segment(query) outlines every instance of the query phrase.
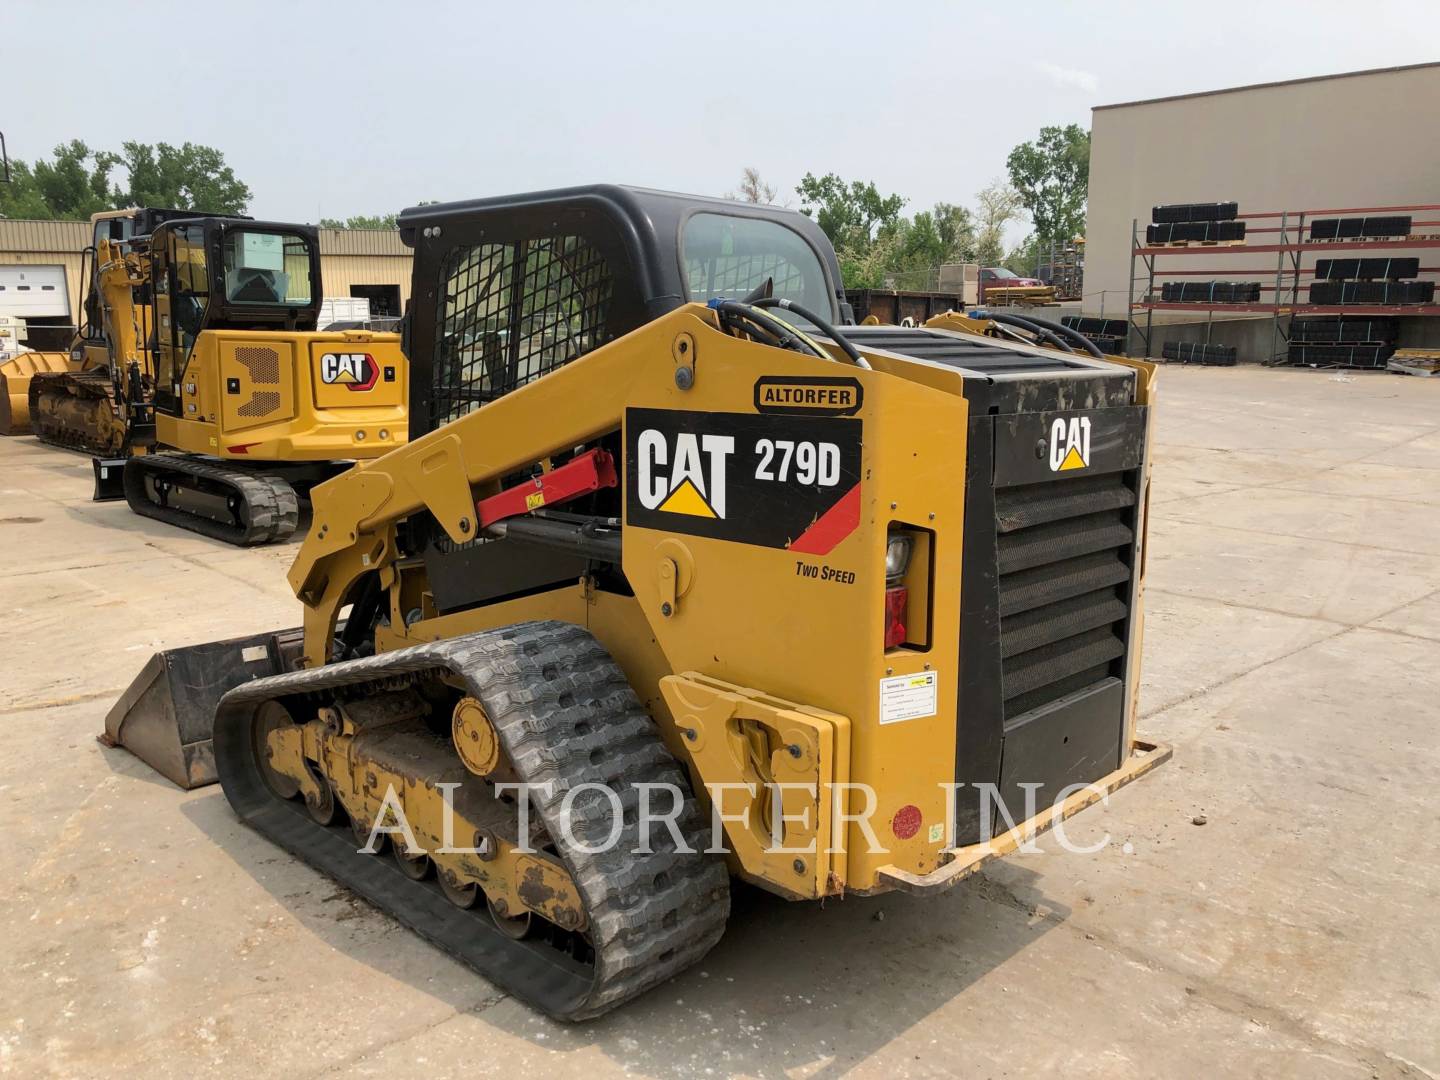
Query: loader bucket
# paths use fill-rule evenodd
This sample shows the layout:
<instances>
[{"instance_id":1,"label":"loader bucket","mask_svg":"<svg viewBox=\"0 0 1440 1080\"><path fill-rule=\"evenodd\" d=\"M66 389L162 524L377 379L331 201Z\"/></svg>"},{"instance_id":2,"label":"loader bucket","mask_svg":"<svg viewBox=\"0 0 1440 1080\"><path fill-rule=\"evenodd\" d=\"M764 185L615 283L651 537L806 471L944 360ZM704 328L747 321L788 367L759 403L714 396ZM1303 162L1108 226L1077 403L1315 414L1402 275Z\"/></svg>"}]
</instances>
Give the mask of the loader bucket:
<instances>
[{"instance_id":1,"label":"loader bucket","mask_svg":"<svg viewBox=\"0 0 1440 1080\"><path fill-rule=\"evenodd\" d=\"M155 652L106 717L105 731L98 739L107 746L121 746L182 788L191 789L217 781L211 741L216 704L227 691L252 679L291 671L302 648L302 630L295 628Z\"/></svg>"},{"instance_id":2,"label":"loader bucket","mask_svg":"<svg viewBox=\"0 0 1440 1080\"><path fill-rule=\"evenodd\" d=\"M18 436L31 433L28 396L31 377L38 372L65 372L69 366L69 356L64 353L42 352L26 352L0 363L0 435Z\"/></svg>"}]
</instances>

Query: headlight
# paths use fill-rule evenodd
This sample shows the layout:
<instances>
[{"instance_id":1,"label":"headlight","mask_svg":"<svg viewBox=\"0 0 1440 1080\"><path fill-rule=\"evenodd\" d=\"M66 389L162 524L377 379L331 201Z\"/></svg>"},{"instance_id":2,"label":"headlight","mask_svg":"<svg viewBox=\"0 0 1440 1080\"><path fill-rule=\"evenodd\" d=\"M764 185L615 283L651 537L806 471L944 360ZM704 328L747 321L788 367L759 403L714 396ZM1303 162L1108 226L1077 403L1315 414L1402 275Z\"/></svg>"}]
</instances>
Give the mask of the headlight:
<instances>
[{"instance_id":1,"label":"headlight","mask_svg":"<svg viewBox=\"0 0 1440 1080\"><path fill-rule=\"evenodd\" d=\"M901 534L891 534L888 540L885 565L886 579L892 582L904 576L908 566L913 548L913 537Z\"/></svg>"}]
</instances>

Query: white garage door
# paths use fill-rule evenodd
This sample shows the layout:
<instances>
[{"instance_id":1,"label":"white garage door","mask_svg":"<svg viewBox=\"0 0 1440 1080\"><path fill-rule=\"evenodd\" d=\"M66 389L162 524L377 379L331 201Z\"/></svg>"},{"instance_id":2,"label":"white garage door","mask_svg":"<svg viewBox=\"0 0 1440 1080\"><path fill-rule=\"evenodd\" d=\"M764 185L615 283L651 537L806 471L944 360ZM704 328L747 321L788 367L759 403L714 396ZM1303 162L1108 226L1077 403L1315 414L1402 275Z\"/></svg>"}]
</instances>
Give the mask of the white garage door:
<instances>
[{"instance_id":1,"label":"white garage door","mask_svg":"<svg viewBox=\"0 0 1440 1080\"><path fill-rule=\"evenodd\" d=\"M0 313L26 318L57 316L64 317L70 316L64 266L0 266Z\"/></svg>"}]
</instances>

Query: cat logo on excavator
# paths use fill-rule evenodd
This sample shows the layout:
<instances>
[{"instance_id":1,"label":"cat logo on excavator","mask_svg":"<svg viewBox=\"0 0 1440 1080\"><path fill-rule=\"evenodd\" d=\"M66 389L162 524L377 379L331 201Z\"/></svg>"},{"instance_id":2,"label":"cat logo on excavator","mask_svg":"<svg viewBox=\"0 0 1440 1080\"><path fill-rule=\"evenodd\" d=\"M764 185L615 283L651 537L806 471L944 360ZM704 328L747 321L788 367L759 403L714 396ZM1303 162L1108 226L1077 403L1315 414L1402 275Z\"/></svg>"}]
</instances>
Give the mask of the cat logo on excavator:
<instances>
[{"instance_id":1,"label":"cat logo on excavator","mask_svg":"<svg viewBox=\"0 0 1440 1080\"><path fill-rule=\"evenodd\" d=\"M324 353L321 358L321 378L323 383L345 385L350 391L367 391L373 388L378 379L379 369L369 353Z\"/></svg>"}]
</instances>

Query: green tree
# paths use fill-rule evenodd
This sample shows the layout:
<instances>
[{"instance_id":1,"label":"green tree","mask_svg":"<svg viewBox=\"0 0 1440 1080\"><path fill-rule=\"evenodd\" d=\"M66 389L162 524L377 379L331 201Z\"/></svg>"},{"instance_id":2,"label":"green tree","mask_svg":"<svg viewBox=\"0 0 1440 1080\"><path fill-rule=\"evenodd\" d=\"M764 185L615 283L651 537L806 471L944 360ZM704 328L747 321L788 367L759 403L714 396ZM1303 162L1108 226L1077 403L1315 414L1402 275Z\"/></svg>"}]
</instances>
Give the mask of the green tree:
<instances>
[{"instance_id":1,"label":"green tree","mask_svg":"<svg viewBox=\"0 0 1440 1080\"><path fill-rule=\"evenodd\" d=\"M1002 181L994 180L977 194L977 211L976 260L983 266L995 266L1000 264L1005 255L1004 238L1005 227L1020 216L1021 200L1019 193Z\"/></svg>"},{"instance_id":2,"label":"green tree","mask_svg":"<svg viewBox=\"0 0 1440 1080\"><path fill-rule=\"evenodd\" d=\"M1033 277L1041 260L1041 242L1037 232L1032 232L1017 246L1008 253L1000 264L1022 277Z\"/></svg>"},{"instance_id":3,"label":"green tree","mask_svg":"<svg viewBox=\"0 0 1440 1080\"><path fill-rule=\"evenodd\" d=\"M153 145L127 140L118 161L128 174L128 184L123 193L117 192L119 206L173 207L220 214L245 214L252 195L250 188L238 179L220 151L211 147L187 142L178 147L163 142Z\"/></svg>"},{"instance_id":4,"label":"green tree","mask_svg":"<svg viewBox=\"0 0 1440 1080\"><path fill-rule=\"evenodd\" d=\"M321 228L344 230L394 230L398 224L398 214L394 213L373 215L354 215L344 219L321 217L319 224ZM415 205L420 206L435 205L439 200L421 200Z\"/></svg>"},{"instance_id":5,"label":"green tree","mask_svg":"<svg viewBox=\"0 0 1440 1080\"><path fill-rule=\"evenodd\" d=\"M882 196L873 182L854 181L848 184L832 173L819 178L808 172L796 189L802 200L801 211L815 219L820 227L838 248L842 242L852 244L871 242L879 229L896 223L906 200L897 194Z\"/></svg>"},{"instance_id":6,"label":"green tree","mask_svg":"<svg viewBox=\"0 0 1440 1080\"><path fill-rule=\"evenodd\" d=\"M966 208L940 201L930 210L917 212L910 221L902 219L881 234L891 241L886 267L898 288L929 289L938 285L938 270L943 263L973 261L975 257L975 237L972 216Z\"/></svg>"},{"instance_id":7,"label":"green tree","mask_svg":"<svg viewBox=\"0 0 1440 1080\"><path fill-rule=\"evenodd\" d=\"M0 186L0 212L9 217L87 219L92 213L131 206L170 207L217 213L245 213L251 194L249 187L237 179L219 150L187 142L178 148L167 144L124 143L121 154L91 149L84 141L74 140L56 146L52 160L36 160L31 166L22 161L12 161L12 184ZM124 186L111 181L117 168L125 174Z\"/></svg>"},{"instance_id":8,"label":"green tree","mask_svg":"<svg viewBox=\"0 0 1440 1080\"><path fill-rule=\"evenodd\" d=\"M843 285L847 288L888 288L899 260L898 254L903 237L902 229L892 228L883 232L867 244L851 244L836 251L841 270Z\"/></svg>"},{"instance_id":9,"label":"green tree","mask_svg":"<svg viewBox=\"0 0 1440 1080\"><path fill-rule=\"evenodd\" d=\"M813 217L834 246L841 268L844 284L848 287L881 287L901 245L904 225L900 212L907 200L897 194L881 195L874 182L846 182L833 173L818 178L808 171L796 190L802 199L801 212Z\"/></svg>"},{"instance_id":10,"label":"green tree","mask_svg":"<svg viewBox=\"0 0 1440 1080\"><path fill-rule=\"evenodd\" d=\"M12 183L0 186L0 214L12 218L23 218L85 220L93 213L114 208L115 204L110 175L118 159L108 152L93 150L80 139L55 146L52 161L36 160L31 166L20 160L12 160Z\"/></svg>"},{"instance_id":11,"label":"green tree","mask_svg":"<svg viewBox=\"0 0 1440 1080\"><path fill-rule=\"evenodd\" d=\"M1036 141L1023 143L1015 147L1008 156L1007 163L1011 184L1018 193L1023 206L1029 211L1041 243L1062 242L1075 236L1083 229L1088 186L1090 134L1078 125L1071 124L1064 127L1052 126L1043 127Z\"/></svg>"},{"instance_id":12,"label":"green tree","mask_svg":"<svg viewBox=\"0 0 1440 1080\"><path fill-rule=\"evenodd\" d=\"M321 218L319 224L321 228L344 230L388 230L396 228L398 215L393 213L378 215L356 215L343 219Z\"/></svg>"},{"instance_id":13,"label":"green tree","mask_svg":"<svg viewBox=\"0 0 1440 1080\"><path fill-rule=\"evenodd\" d=\"M937 202L932 212L941 245L941 263L971 261L975 258L976 238L974 218L970 210L955 204Z\"/></svg>"}]
</instances>

